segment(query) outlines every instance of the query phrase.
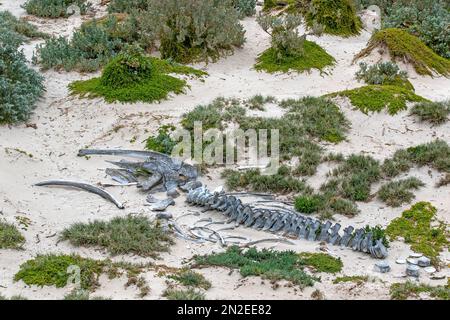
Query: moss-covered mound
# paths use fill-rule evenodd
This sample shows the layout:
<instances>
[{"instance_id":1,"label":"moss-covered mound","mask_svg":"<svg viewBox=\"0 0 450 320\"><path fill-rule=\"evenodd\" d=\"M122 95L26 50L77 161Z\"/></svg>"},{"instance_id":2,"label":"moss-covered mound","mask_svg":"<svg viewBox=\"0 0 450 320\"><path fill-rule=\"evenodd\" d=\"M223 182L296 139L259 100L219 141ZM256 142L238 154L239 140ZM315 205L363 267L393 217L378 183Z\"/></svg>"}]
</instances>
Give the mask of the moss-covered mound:
<instances>
[{"instance_id":1,"label":"moss-covered mound","mask_svg":"<svg viewBox=\"0 0 450 320\"><path fill-rule=\"evenodd\" d=\"M407 102L419 102L428 101L424 98L417 95L412 91L407 88L398 86L388 85L369 85L362 87L330 94L329 96L333 97L340 96L349 98L353 106L359 109L365 113L371 112L379 112L387 108L390 115L392 115L402 110L407 109Z\"/></svg>"},{"instance_id":2,"label":"moss-covered mound","mask_svg":"<svg viewBox=\"0 0 450 320\"><path fill-rule=\"evenodd\" d=\"M436 220L436 215L437 209L427 202L420 202L411 207L411 209L403 212L402 216L393 220L386 229L386 233L394 240L400 237L404 238L406 243L410 244L412 250L419 252L430 258L435 266L439 261L438 257L441 251L448 246L448 226L444 223Z\"/></svg>"},{"instance_id":3,"label":"moss-covered mound","mask_svg":"<svg viewBox=\"0 0 450 320\"><path fill-rule=\"evenodd\" d=\"M188 67L151 57L146 57L136 53L123 52L109 62L106 66L101 77L92 79L85 81L77 81L70 84L69 88L72 94L79 94L84 97L92 98L97 97L102 97L108 102L135 102L139 101L146 102L151 102L166 99L170 93L180 94L184 92L184 89L187 85L186 81L167 75L170 73L174 73L194 76L199 77L207 73Z\"/></svg>"},{"instance_id":4,"label":"moss-covered mound","mask_svg":"<svg viewBox=\"0 0 450 320\"><path fill-rule=\"evenodd\" d=\"M335 59L316 43L311 41L305 40L303 54L299 56L293 56L285 57L280 61L277 57L275 50L271 47L265 51L258 57L255 69L259 71L265 71L270 73L281 72L296 71L300 73L313 69L317 69L321 71L325 68L334 65Z\"/></svg>"},{"instance_id":5,"label":"moss-covered mound","mask_svg":"<svg viewBox=\"0 0 450 320\"><path fill-rule=\"evenodd\" d=\"M434 72L445 76L450 76L450 60L442 57L438 55L428 47L418 38L401 29L390 28L376 32L369 41L368 46L355 56L355 60L369 55L375 48L387 48L392 58L391 59L404 61L412 64L417 73L421 75L428 75L432 76Z\"/></svg>"},{"instance_id":6,"label":"moss-covered mound","mask_svg":"<svg viewBox=\"0 0 450 320\"><path fill-rule=\"evenodd\" d=\"M356 14L356 10L351 0L336 0L332 1L326 0L300 0L304 3L299 7L307 8L306 12L303 12L308 26L312 27L316 24L322 25L324 28L324 32L328 34L347 37L357 35L359 34L362 28L362 22Z\"/></svg>"}]
</instances>

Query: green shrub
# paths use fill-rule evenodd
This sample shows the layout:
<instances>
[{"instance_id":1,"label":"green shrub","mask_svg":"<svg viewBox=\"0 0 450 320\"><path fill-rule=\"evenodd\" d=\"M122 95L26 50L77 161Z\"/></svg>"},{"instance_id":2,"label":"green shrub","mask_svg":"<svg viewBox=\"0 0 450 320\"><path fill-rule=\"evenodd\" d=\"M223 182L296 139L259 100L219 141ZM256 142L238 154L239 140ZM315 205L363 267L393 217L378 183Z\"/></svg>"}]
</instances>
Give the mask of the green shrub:
<instances>
[{"instance_id":1,"label":"green shrub","mask_svg":"<svg viewBox=\"0 0 450 320\"><path fill-rule=\"evenodd\" d=\"M169 288L163 292L163 296L167 298L169 300L205 300L205 294L193 288L191 288L180 290Z\"/></svg>"},{"instance_id":2,"label":"green shrub","mask_svg":"<svg viewBox=\"0 0 450 320\"><path fill-rule=\"evenodd\" d=\"M450 75L450 60L439 56L428 47L418 38L401 29L393 28L388 28L374 33L369 41L368 46L355 56L355 60L369 55L375 48L387 48L388 51L392 59L411 63L417 73L421 75L433 75L433 72L439 74L446 76Z\"/></svg>"},{"instance_id":3,"label":"green shrub","mask_svg":"<svg viewBox=\"0 0 450 320\"><path fill-rule=\"evenodd\" d=\"M27 38L33 39L38 38L48 38L48 34L39 31L37 27L22 19L17 18L8 11L0 11L0 30L6 29L14 32L23 36ZM23 39L24 42L27 39Z\"/></svg>"},{"instance_id":4,"label":"green shrub","mask_svg":"<svg viewBox=\"0 0 450 320\"><path fill-rule=\"evenodd\" d=\"M18 229L13 225L5 222L0 221L0 249L18 249L22 248L23 244L25 243L25 239Z\"/></svg>"},{"instance_id":5,"label":"green shrub","mask_svg":"<svg viewBox=\"0 0 450 320\"><path fill-rule=\"evenodd\" d=\"M372 227L368 225L365 228L365 232L367 233L372 232L373 245L374 244L375 245L377 240L381 240L383 244L386 248L389 248L391 246L387 237L386 230L384 229L379 225Z\"/></svg>"},{"instance_id":6,"label":"green shrub","mask_svg":"<svg viewBox=\"0 0 450 320\"><path fill-rule=\"evenodd\" d=\"M395 283L391 285L390 290L391 299L396 300L406 300L411 297L418 299L420 298L419 295L421 293L426 293L435 298L442 300L450 300L450 288L447 286L438 286L434 287L429 285L423 284L418 284L408 281L404 283Z\"/></svg>"},{"instance_id":7,"label":"green shrub","mask_svg":"<svg viewBox=\"0 0 450 320\"><path fill-rule=\"evenodd\" d=\"M442 250L447 247L449 243L447 239L448 235L447 225L443 222L437 221L436 216L437 209L427 202L421 202L414 205L410 209L403 212L401 217L392 220L386 229L386 233L393 241L399 237L403 237L406 243L410 244L413 251L422 253L431 259L433 264L439 265L439 255ZM434 226L437 222L439 226Z\"/></svg>"},{"instance_id":8,"label":"green shrub","mask_svg":"<svg viewBox=\"0 0 450 320\"><path fill-rule=\"evenodd\" d=\"M302 266L306 265L309 261L300 257L299 255L292 251L279 251L263 249L259 251L255 248L250 248L246 251L236 246L228 247L226 252L212 254L203 256L194 256L195 265L200 266L221 266L240 270L242 277L257 276L273 281L285 280L297 285L301 288L312 286L317 279L309 275L302 270Z\"/></svg>"},{"instance_id":9,"label":"green shrub","mask_svg":"<svg viewBox=\"0 0 450 320\"><path fill-rule=\"evenodd\" d=\"M256 13L256 0L232 0L234 6L237 10L238 11L241 18L243 17L247 17L252 16Z\"/></svg>"},{"instance_id":10,"label":"green shrub","mask_svg":"<svg viewBox=\"0 0 450 320\"><path fill-rule=\"evenodd\" d=\"M23 280L27 285L48 286L52 286L53 285L59 288L65 287L70 276L67 272L68 266L77 266L80 268L81 284L81 288L87 290L93 290L99 286L98 279L103 270L104 265L102 262L90 259L83 258L77 255L58 255L50 254L48 255L38 255L36 258L29 260L21 265L19 271L14 278L15 281Z\"/></svg>"},{"instance_id":11,"label":"green shrub","mask_svg":"<svg viewBox=\"0 0 450 320\"><path fill-rule=\"evenodd\" d=\"M80 29L74 32L73 37L70 41L64 37L53 37L49 39L43 44L37 46L34 58L34 62L40 64L44 70L54 68L69 71L91 72L96 71L106 64L114 56L125 48L127 44L138 42L137 22L133 17L121 18L114 15L110 15L100 20L95 20L83 23Z\"/></svg>"},{"instance_id":12,"label":"green shrub","mask_svg":"<svg viewBox=\"0 0 450 320\"><path fill-rule=\"evenodd\" d=\"M148 0L111 0L108 6L108 12L113 13L131 13L135 11L136 10L142 10L144 11L148 9Z\"/></svg>"},{"instance_id":13,"label":"green shrub","mask_svg":"<svg viewBox=\"0 0 450 320\"><path fill-rule=\"evenodd\" d=\"M172 139L169 132L176 130L174 126L168 125L170 126L162 126L159 130L157 136L150 136L146 141L146 149L170 155L172 152L174 147L176 146L177 142Z\"/></svg>"},{"instance_id":14,"label":"green shrub","mask_svg":"<svg viewBox=\"0 0 450 320\"><path fill-rule=\"evenodd\" d=\"M192 287L201 288L207 290L211 287L211 283L201 274L196 272L189 269L182 269L176 273L168 276L168 278L172 279L176 281L182 285L188 287Z\"/></svg>"},{"instance_id":15,"label":"green shrub","mask_svg":"<svg viewBox=\"0 0 450 320\"><path fill-rule=\"evenodd\" d=\"M258 58L255 67L256 70L264 70L271 73L276 72L287 72L290 70L301 72L308 71L314 68L322 71L325 67L333 65L335 61L327 52L314 42L306 40L307 34L299 35L298 28L302 22L301 16L295 15L288 15L284 17L261 14L256 18L263 30L271 36L271 47L262 53ZM320 35L322 30L316 27L311 34Z\"/></svg>"},{"instance_id":16,"label":"green shrub","mask_svg":"<svg viewBox=\"0 0 450 320\"><path fill-rule=\"evenodd\" d=\"M121 88L138 84L151 78L154 71L151 61L141 54L143 53L133 48L129 50L125 51L114 58L107 64L102 73L102 76L100 80L101 85L115 89Z\"/></svg>"},{"instance_id":17,"label":"green shrub","mask_svg":"<svg viewBox=\"0 0 450 320\"><path fill-rule=\"evenodd\" d=\"M323 200L320 196L316 195L310 196L305 195L307 196L301 196L296 198L295 201L295 209L301 213L306 214L310 214L318 212L321 207L322 207Z\"/></svg>"},{"instance_id":18,"label":"green shrub","mask_svg":"<svg viewBox=\"0 0 450 320\"><path fill-rule=\"evenodd\" d=\"M413 91L414 91L414 88L407 78L408 74L404 71L400 71L399 67L395 63L389 62L380 62L373 65L369 67L366 63L362 62L360 65L360 70L356 74L356 79L361 80L370 85L393 85L402 86Z\"/></svg>"},{"instance_id":19,"label":"green shrub","mask_svg":"<svg viewBox=\"0 0 450 320\"><path fill-rule=\"evenodd\" d=\"M402 1L395 2L388 10L383 22L383 28L397 28L404 29L410 33L417 36L428 46L441 56L448 59L450 58L450 50L449 46L450 40L450 34L448 30L450 23L450 11L444 1L428 0L409 0L407 5Z\"/></svg>"},{"instance_id":20,"label":"green shrub","mask_svg":"<svg viewBox=\"0 0 450 320\"><path fill-rule=\"evenodd\" d=\"M73 13L68 12L68 8L73 5L78 6L81 14L86 14L87 10L89 9L90 5L86 0L28 0L24 3L23 7L28 14L35 15L41 17L52 18L66 17Z\"/></svg>"},{"instance_id":21,"label":"green shrub","mask_svg":"<svg viewBox=\"0 0 450 320\"><path fill-rule=\"evenodd\" d=\"M134 253L140 256L158 258L158 253L168 251L170 246L174 242L169 233L163 230L160 226L152 224L146 217L140 216L128 216L115 218L108 222L96 221L87 224L79 223L73 225L62 232L60 239L69 241L72 245L79 246L98 246L106 249L113 255Z\"/></svg>"},{"instance_id":22,"label":"green shrub","mask_svg":"<svg viewBox=\"0 0 450 320\"><path fill-rule=\"evenodd\" d=\"M419 179L412 177L406 179L397 181L393 181L386 184L382 186L378 192L378 198L389 206L394 207L398 207L406 203L410 203L416 196L409 190L416 190L425 185Z\"/></svg>"},{"instance_id":23,"label":"green shrub","mask_svg":"<svg viewBox=\"0 0 450 320\"><path fill-rule=\"evenodd\" d=\"M198 61L216 61L225 53L233 52L235 47L241 47L245 40L243 28L239 21L239 14L232 4L232 0L148 0L148 10L142 13L141 19L143 31L153 35L154 39L160 43L159 49L163 59L170 58L183 63Z\"/></svg>"},{"instance_id":24,"label":"green shrub","mask_svg":"<svg viewBox=\"0 0 450 320\"><path fill-rule=\"evenodd\" d=\"M143 53L139 47L127 47L108 63L104 69L101 77L83 81L75 81L69 85L70 92L87 98L102 97L108 102L117 102L130 103L139 101L148 102L160 101L167 98L170 93L179 94L184 92L184 89L187 85L186 81L171 76L165 73L172 73L189 74L196 76L203 73L191 68L174 64L168 61L163 61L157 58L144 56Z\"/></svg>"},{"instance_id":25,"label":"green shrub","mask_svg":"<svg viewBox=\"0 0 450 320\"><path fill-rule=\"evenodd\" d=\"M416 116L422 121L428 122L439 125L449 120L448 117L450 113L450 100L440 102L424 102L415 104L411 109L410 114Z\"/></svg>"},{"instance_id":26,"label":"green shrub","mask_svg":"<svg viewBox=\"0 0 450 320\"><path fill-rule=\"evenodd\" d=\"M382 167L383 174L388 177L393 177L407 171L415 165L422 167L423 166L429 166L441 172L450 172L450 147L444 140L436 140L429 143L419 145L405 149L398 150L391 159L385 160Z\"/></svg>"},{"instance_id":27,"label":"green shrub","mask_svg":"<svg viewBox=\"0 0 450 320\"><path fill-rule=\"evenodd\" d=\"M300 0L300 7L306 9L303 13L305 16L306 21L309 27L313 27L316 25L322 25L325 33L335 35L347 37L351 36L358 35L362 29L362 22L356 14L356 10L352 1L353 0L336 0L332 1L326 0Z\"/></svg>"},{"instance_id":28,"label":"green shrub","mask_svg":"<svg viewBox=\"0 0 450 320\"><path fill-rule=\"evenodd\" d=\"M362 87L330 94L326 96L333 97L340 96L349 98L352 105L365 113L372 112L380 112L385 109L387 109L388 113L392 115L396 114L402 110L406 110L408 106L407 103L428 101L424 98L417 95L412 91L410 89L395 85L369 85Z\"/></svg>"},{"instance_id":29,"label":"green shrub","mask_svg":"<svg viewBox=\"0 0 450 320\"><path fill-rule=\"evenodd\" d=\"M0 77L0 124L9 123L15 123L28 120L37 102L44 92L44 78L34 70L28 67L26 59L22 51L18 49L24 39L16 33L6 28L0 28L0 73L3 77Z\"/></svg>"}]
</instances>

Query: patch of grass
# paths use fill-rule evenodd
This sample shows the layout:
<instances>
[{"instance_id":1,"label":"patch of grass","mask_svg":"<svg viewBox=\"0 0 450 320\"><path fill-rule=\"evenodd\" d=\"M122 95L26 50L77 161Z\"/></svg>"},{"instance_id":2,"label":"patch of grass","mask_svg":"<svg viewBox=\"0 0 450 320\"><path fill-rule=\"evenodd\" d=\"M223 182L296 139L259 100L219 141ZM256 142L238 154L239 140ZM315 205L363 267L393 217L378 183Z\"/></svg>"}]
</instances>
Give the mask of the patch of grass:
<instances>
[{"instance_id":1,"label":"patch of grass","mask_svg":"<svg viewBox=\"0 0 450 320\"><path fill-rule=\"evenodd\" d=\"M25 239L16 226L13 225L5 222L0 221L0 249L21 249L24 243L25 243Z\"/></svg>"},{"instance_id":2,"label":"patch of grass","mask_svg":"<svg viewBox=\"0 0 450 320\"><path fill-rule=\"evenodd\" d=\"M447 225L443 222L437 220L436 215L437 209L427 202L421 202L412 206L410 209L403 212L401 217L392 220L386 229L386 233L393 241L400 237L404 238L405 242L411 245L413 251L422 253L431 259L434 265L439 265L439 254L444 248L448 247L449 241L447 240L448 234ZM438 226L432 226L432 223L438 223Z\"/></svg>"},{"instance_id":3,"label":"patch of grass","mask_svg":"<svg viewBox=\"0 0 450 320\"><path fill-rule=\"evenodd\" d=\"M98 279L105 266L103 262L85 258L83 258L77 255L61 255L49 254L47 255L38 255L36 258L29 260L21 265L19 271L14 277L15 281L23 280L27 285L48 286L52 286L53 285L59 288L65 287L68 281L70 276L67 272L68 266L78 266L80 269L81 283L81 288L83 289L92 291L99 286Z\"/></svg>"},{"instance_id":4,"label":"patch of grass","mask_svg":"<svg viewBox=\"0 0 450 320\"><path fill-rule=\"evenodd\" d=\"M169 288L164 291L163 296L167 298L169 300L205 300L205 294L193 288L183 289L179 289Z\"/></svg>"},{"instance_id":5,"label":"patch of grass","mask_svg":"<svg viewBox=\"0 0 450 320\"><path fill-rule=\"evenodd\" d=\"M419 293L427 293L432 297L436 298L440 300L450 300L450 287L440 286L435 287L424 284L416 284L412 282L408 281L404 283L395 283L391 285L390 290L391 299L396 300L405 300L409 298L419 298Z\"/></svg>"},{"instance_id":6,"label":"patch of grass","mask_svg":"<svg viewBox=\"0 0 450 320\"><path fill-rule=\"evenodd\" d=\"M49 35L45 33L39 31L37 27L30 23L22 19L18 19L12 14L8 11L0 11L0 30L4 28L11 30L17 33L30 39L34 39L41 38L45 39L49 37Z\"/></svg>"},{"instance_id":7,"label":"patch of grass","mask_svg":"<svg viewBox=\"0 0 450 320\"><path fill-rule=\"evenodd\" d=\"M383 174L388 177L394 177L409 170L415 165L420 167L429 166L440 172L450 173L450 146L444 140L435 140L435 141L396 151L393 157L384 161L382 168Z\"/></svg>"},{"instance_id":8,"label":"patch of grass","mask_svg":"<svg viewBox=\"0 0 450 320\"><path fill-rule=\"evenodd\" d=\"M11 301L20 300L28 300L27 298L20 295L16 295L12 296L9 298L6 297L0 294L0 301L11 300Z\"/></svg>"},{"instance_id":9,"label":"patch of grass","mask_svg":"<svg viewBox=\"0 0 450 320\"><path fill-rule=\"evenodd\" d=\"M265 71L269 73L295 71L301 73L306 71L307 73L313 69L316 69L322 72L327 67L335 65L335 59L316 43L311 41L304 40L303 55L284 57L281 60L277 57L275 49L270 48L265 51L257 58L257 62L254 68L259 71Z\"/></svg>"},{"instance_id":10,"label":"patch of grass","mask_svg":"<svg viewBox=\"0 0 450 320\"><path fill-rule=\"evenodd\" d=\"M95 78L84 81L75 81L68 86L72 94L78 94L82 97L92 98L97 97L102 97L108 102L138 102L136 101L148 102L159 101L167 98L170 93L180 94L184 92L184 89L187 85L186 81L171 76L165 73L175 73L199 75L200 71L185 66L181 66L161 61L156 58L143 56L140 50L130 46L129 49L121 53L107 64L100 78Z\"/></svg>"},{"instance_id":11,"label":"patch of grass","mask_svg":"<svg viewBox=\"0 0 450 320\"><path fill-rule=\"evenodd\" d=\"M265 104L270 103L274 103L276 102L276 98L272 96L267 96L267 97L260 95L256 95L246 100L245 103L250 109L254 109L262 111L264 111L264 108Z\"/></svg>"},{"instance_id":12,"label":"patch of grass","mask_svg":"<svg viewBox=\"0 0 450 320\"><path fill-rule=\"evenodd\" d=\"M300 264L309 266L314 268L316 272L321 272L332 273L332 274L340 272L342 270L343 264L340 258L335 258L327 254L323 253L300 253Z\"/></svg>"},{"instance_id":13,"label":"patch of grass","mask_svg":"<svg viewBox=\"0 0 450 320\"><path fill-rule=\"evenodd\" d=\"M394 60L407 61L405 62L411 63L417 73L421 75L428 75L432 76L433 72L445 76L450 75L450 60L439 56L423 43L420 39L415 36L410 34L406 31L395 28L388 28L377 32L373 35L368 44L368 46L355 56L355 60L369 55L375 48L386 48Z\"/></svg>"},{"instance_id":14,"label":"patch of grass","mask_svg":"<svg viewBox=\"0 0 450 320\"><path fill-rule=\"evenodd\" d=\"M350 156L335 169L331 173L331 179L321 186L320 190L325 194L329 194L342 197L342 198L354 201L366 201L370 199L371 184L376 182L380 179L381 175L380 165L378 161L369 156L359 155L350 155Z\"/></svg>"},{"instance_id":15,"label":"patch of grass","mask_svg":"<svg viewBox=\"0 0 450 320\"><path fill-rule=\"evenodd\" d=\"M318 279L309 275L302 270L302 265L305 265L305 260L299 257L299 255L292 251L276 251L264 249L259 251L255 248L251 248L244 252L243 250L236 246L232 246L222 253L218 253L202 256L194 256L194 261L197 266L219 266L238 269L243 277L252 276L258 276L275 282L281 280L285 280L302 288L313 285Z\"/></svg>"},{"instance_id":16,"label":"patch of grass","mask_svg":"<svg viewBox=\"0 0 450 320\"><path fill-rule=\"evenodd\" d=\"M410 114L417 117L423 122L428 122L437 125L442 124L448 121L449 119L448 117L450 113L450 100L442 102L424 102L415 104L411 109Z\"/></svg>"},{"instance_id":17,"label":"patch of grass","mask_svg":"<svg viewBox=\"0 0 450 320\"><path fill-rule=\"evenodd\" d=\"M392 181L382 186L378 192L378 198L389 206L394 207L398 207L406 203L406 204L410 203L416 196L409 190L416 190L425 185L422 181L414 177L409 178L397 181Z\"/></svg>"},{"instance_id":18,"label":"patch of grass","mask_svg":"<svg viewBox=\"0 0 450 320\"><path fill-rule=\"evenodd\" d=\"M97 296L95 297L91 297L90 292L86 290L78 289L79 290L75 289L70 292L70 293L65 295L64 298L64 300L111 300L110 298L106 298Z\"/></svg>"},{"instance_id":19,"label":"patch of grass","mask_svg":"<svg viewBox=\"0 0 450 320\"><path fill-rule=\"evenodd\" d=\"M345 283L350 282L354 282L358 284L360 284L364 283L368 281L368 276L341 276L343 277L338 277L333 280L333 284Z\"/></svg>"},{"instance_id":20,"label":"patch of grass","mask_svg":"<svg viewBox=\"0 0 450 320\"><path fill-rule=\"evenodd\" d=\"M27 0L22 6L28 14L46 18L52 18L67 17L70 15L67 10L69 6L73 5L77 6L80 10L80 14L86 14L87 10L89 9L90 5L86 0Z\"/></svg>"},{"instance_id":21,"label":"patch of grass","mask_svg":"<svg viewBox=\"0 0 450 320\"><path fill-rule=\"evenodd\" d=\"M417 95L412 91L403 87L390 85L368 85L359 88L338 92L326 95L332 97L340 96L350 98L351 104L365 113L372 112L379 112L387 108L389 114L393 115L403 110L407 110L407 102L426 102L426 99Z\"/></svg>"},{"instance_id":22,"label":"patch of grass","mask_svg":"<svg viewBox=\"0 0 450 320\"><path fill-rule=\"evenodd\" d=\"M317 289L311 293L311 298L314 300L325 300L325 296L323 292L318 289Z\"/></svg>"},{"instance_id":23,"label":"patch of grass","mask_svg":"<svg viewBox=\"0 0 450 320\"><path fill-rule=\"evenodd\" d=\"M161 127L158 131L158 136L150 136L146 141L146 149L166 154L171 154L173 150L177 143L177 142L172 139L169 133L175 131L175 127L171 125L166 125Z\"/></svg>"},{"instance_id":24,"label":"patch of grass","mask_svg":"<svg viewBox=\"0 0 450 320\"><path fill-rule=\"evenodd\" d=\"M168 275L168 278L172 279L184 286L189 287L201 288L207 290L211 287L211 283L201 274L192 270L188 269L182 269L177 272L177 273L170 275Z\"/></svg>"},{"instance_id":25,"label":"patch of grass","mask_svg":"<svg viewBox=\"0 0 450 320\"><path fill-rule=\"evenodd\" d=\"M77 223L64 230L61 234L60 240L68 240L73 246L83 246L87 247L94 246L98 246L104 248L113 255L126 254L136 254L145 257L157 258L159 253L168 251L170 246L173 242L172 236L158 225L151 222L147 217L141 216L133 216L129 215L125 217L117 217L107 222L103 221L95 221L88 223Z\"/></svg>"},{"instance_id":26,"label":"patch of grass","mask_svg":"<svg viewBox=\"0 0 450 320\"><path fill-rule=\"evenodd\" d=\"M296 210L301 213L306 214L310 214L318 212L321 207L323 202L323 198L318 195L307 195L303 196L300 196L295 199L295 203L294 205Z\"/></svg>"},{"instance_id":27,"label":"patch of grass","mask_svg":"<svg viewBox=\"0 0 450 320\"><path fill-rule=\"evenodd\" d=\"M260 192L267 192L288 193L292 192L299 193L308 193L313 190L307 185L305 181L297 179L290 174L288 168L288 172L282 171L287 167L280 167L278 173L273 175L265 175L261 174L259 169L253 169L242 172L229 169L224 170L221 177L226 179L226 186L231 190L239 190L243 189Z\"/></svg>"}]
</instances>

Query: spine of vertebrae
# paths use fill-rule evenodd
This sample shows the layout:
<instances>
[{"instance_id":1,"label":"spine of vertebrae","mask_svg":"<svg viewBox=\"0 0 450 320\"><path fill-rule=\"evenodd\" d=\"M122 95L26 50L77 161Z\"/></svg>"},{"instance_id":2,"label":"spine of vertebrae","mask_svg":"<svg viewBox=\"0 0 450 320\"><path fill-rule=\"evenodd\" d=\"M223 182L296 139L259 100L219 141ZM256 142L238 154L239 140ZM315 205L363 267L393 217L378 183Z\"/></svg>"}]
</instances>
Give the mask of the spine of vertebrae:
<instances>
[{"instance_id":1,"label":"spine of vertebrae","mask_svg":"<svg viewBox=\"0 0 450 320\"><path fill-rule=\"evenodd\" d=\"M269 231L275 233L281 233L286 236L313 241L324 241L330 244L351 248L355 251L358 251L370 254L373 258L383 259L387 257L388 253L381 240L374 240L372 232L366 232L365 229L356 229L350 225L343 230L343 235L339 234L341 227L339 223L333 224L328 221L323 223L310 217L305 217L300 214L287 209L274 209L259 208L249 205L243 204L241 200L231 195L227 195L223 193L212 193L204 187L200 187L189 191L187 198L187 202L191 204L222 212L224 216L228 217L228 223L234 222L238 225L242 225L264 231Z\"/></svg>"}]
</instances>

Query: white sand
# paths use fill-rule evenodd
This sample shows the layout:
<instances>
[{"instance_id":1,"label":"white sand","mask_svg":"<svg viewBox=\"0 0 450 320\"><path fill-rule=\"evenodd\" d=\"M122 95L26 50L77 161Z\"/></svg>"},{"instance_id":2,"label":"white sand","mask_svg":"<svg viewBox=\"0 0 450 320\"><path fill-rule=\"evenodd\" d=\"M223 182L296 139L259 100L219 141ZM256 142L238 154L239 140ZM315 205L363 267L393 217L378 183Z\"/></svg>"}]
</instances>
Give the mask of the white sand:
<instances>
[{"instance_id":1,"label":"white sand","mask_svg":"<svg viewBox=\"0 0 450 320\"><path fill-rule=\"evenodd\" d=\"M191 91L157 104L136 103L132 105L108 104L101 99L87 100L69 96L67 86L71 81L89 78L93 75L49 71L45 72L47 92L28 123L36 124L37 130L23 125L0 127L0 217L16 224L16 217L26 217L32 222L23 232L27 241L23 251L0 250L0 293L7 296L20 294L31 299L61 299L69 289L29 287L22 282L14 282L13 278L22 263L40 253L75 253L94 258L107 258L108 254L99 250L75 248L64 242L57 243L57 233L75 222L85 222L95 219L107 219L132 213L154 214L144 204L145 196L133 187L111 188L111 193L126 201L126 210L120 210L97 196L74 190L31 187L34 183L51 178L83 180L93 183L109 181L104 172L107 157L93 157L89 160L75 156L78 150L84 147L113 148L117 147L143 149L142 141L157 130L161 124L177 122L182 114L199 104L208 103L218 96L246 98L257 94L272 95L280 99L323 94L361 86L353 77L358 65L351 65L352 56L364 48L370 36L369 31L348 39L326 36L314 40L336 58L337 64L330 75L322 75L316 71L306 74L264 74L252 69L256 56L269 46L269 38L251 17L243 21L246 31L247 44L232 55L210 65L196 65L210 73L205 82L190 81ZM268 299L309 299L314 289L320 289L328 299L389 299L389 284L406 280L397 277L404 273L404 266L396 265L394 261L400 257L407 257L410 252L409 247L401 242L393 242L388 261L393 269L390 273L381 275L373 272L374 260L367 255L329 246L330 253L342 258L344 269L339 275L370 275L374 280L360 286L352 283L333 285L332 281L336 275L321 274L322 282L303 291L282 285L275 291L269 282L256 278L242 278L236 270L229 276L227 269L213 268L200 270L212 283L213 287L207 292L207 299L241 298ZM347 154L365 152L380 160L391 156L396 150L439 138L450 142L450 123L434 128L416 121L404 112L392 117L384 113L366 115L353 109L343 100L341 107L352 124L347 141L336 145L326 145L327 150ZM450 187L434 188L440 174L427 168L411 170L410 175L418 177L426 183L426 187L417 192L416 201L429 201L439 209L438 217L450 223ZM361 214L351 220L336 215L335 219L343 225L363 226L367 224L385 226L409 206L392 209L384 206L378 201L360 204ZM156 263L178 267L193 255L221 250L218 245L189 243L178 239L176 245ZM422 77L409 70L417 94L433 100L450 99L450 80L442 77ZM136 299L136 288L124 288L125 279L109 280L102 276L102 287L94 294L120 299ZM78 18L51 20L31 18L44 32L68 35L82 22ZM153 271L145 274L152 291L147 299L160 299L165 286L164 279L156 276ZM319 243L296 239L295 246L280 244L259 246L312 252L319 250ZM9 10L17 16L26 16L20 6L25 0L2 0L1 10ZM229 233L247 236L254 240L273 237L267 233L241 228ZM177 205L168 210L176 216L196 210L185 205L183 196L176 200ZM211 189L223 183L214 171L202 179ZM320 183L328 169L322 165L317 175L310 180L316 185ZM447 280L437 281L422 275L420 280L435 285L444 284ZM24 50L29 58L37 42L24 45ZM114 259L141 262L150 260L134 257L118 257ZM181 220L181 225L194 223L198 218L191 216ZM221 219L217 213L205 213L201 216ZM450 258L446 252L442 258L447 266ZM22 150L33 155L32 159L14 149ZM117 125L125 125L117 133L112 131ZM106 9L97 7L99 17Z\"/></svg>"}]
</instances>

